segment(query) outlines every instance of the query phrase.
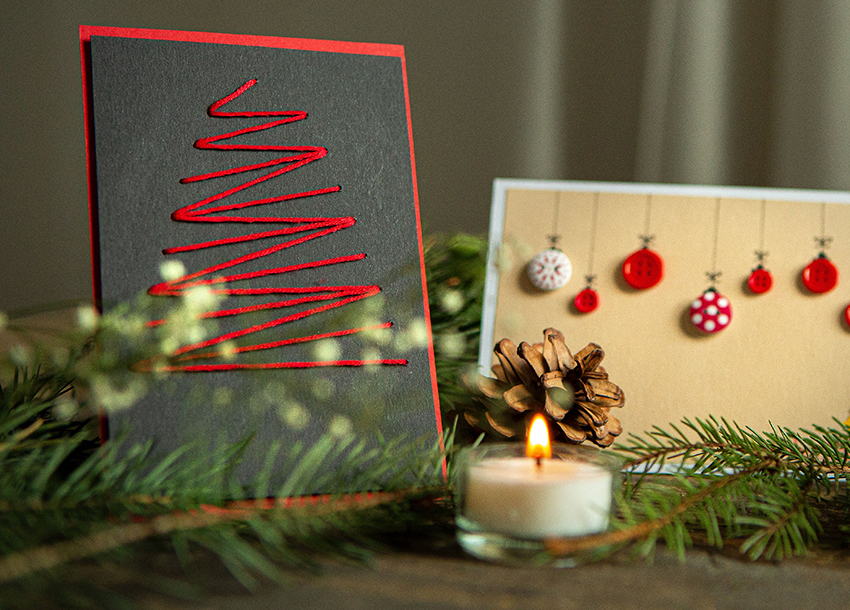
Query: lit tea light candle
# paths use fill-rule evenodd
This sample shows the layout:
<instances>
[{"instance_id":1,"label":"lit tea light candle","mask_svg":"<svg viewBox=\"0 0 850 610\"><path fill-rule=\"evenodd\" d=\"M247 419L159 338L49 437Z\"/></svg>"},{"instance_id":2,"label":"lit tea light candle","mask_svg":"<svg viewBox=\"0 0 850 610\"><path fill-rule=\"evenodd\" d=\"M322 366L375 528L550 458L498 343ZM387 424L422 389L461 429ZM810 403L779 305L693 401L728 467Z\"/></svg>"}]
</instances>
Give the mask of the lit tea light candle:
<instances>
[{"instance_id":1,"label":"lit tea light candle","mask_svg":"<svg viewBox=\"0 0 850 610\"><path fill-rule=\"evenodd\" d=\"M580 536L604 531L608 525L614 482L612 468L595 462L592 455L600 451L574 447L563 447L553 452L544 418L538 415L531 427L524 456L514 445L501 445L479 459L471 459L466 470L460 508L463 522L468 530L524 539L540 540L547 538Z\"/></svg>"},{"instance_id":2,"label":"lit tea light candle","mask_svg":"<svg viewBox=\"0 0 850 610\"><path fill-rule=\"evenodd\" d=\"M537 468L542 470L542 461L544 458L549 459L552 457L551 444L545 419L543 416L538 414L533 417L532 422L529 429L526 452L527 456L535 459Z\"/></svg>"}]
</instances>

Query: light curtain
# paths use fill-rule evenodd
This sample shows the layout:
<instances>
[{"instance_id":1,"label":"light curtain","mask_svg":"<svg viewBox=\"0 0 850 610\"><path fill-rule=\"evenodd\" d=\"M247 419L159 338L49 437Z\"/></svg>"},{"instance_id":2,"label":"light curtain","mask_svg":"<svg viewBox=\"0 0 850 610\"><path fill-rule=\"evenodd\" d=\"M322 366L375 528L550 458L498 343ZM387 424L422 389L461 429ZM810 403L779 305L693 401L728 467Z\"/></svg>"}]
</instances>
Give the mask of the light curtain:
<instances>
[{"instance_id":1,"label":"light curtain","mask_svg":"<svg viewBox=\"0 0 850 610\"><path fill-rule=\"evenodd\" d=\"M583 2L579 0L543 0L537 3L539 49L528 57L532 64L531 107L540 123L537 134L560 134L564 141L556 145L549 138L528 133L538 147L525 146L524 173L531 176L572 179L850 189L850 2L843 0L671 0ZM536 95L557 88L561 95Z\"/></svg>"}]
</instances>

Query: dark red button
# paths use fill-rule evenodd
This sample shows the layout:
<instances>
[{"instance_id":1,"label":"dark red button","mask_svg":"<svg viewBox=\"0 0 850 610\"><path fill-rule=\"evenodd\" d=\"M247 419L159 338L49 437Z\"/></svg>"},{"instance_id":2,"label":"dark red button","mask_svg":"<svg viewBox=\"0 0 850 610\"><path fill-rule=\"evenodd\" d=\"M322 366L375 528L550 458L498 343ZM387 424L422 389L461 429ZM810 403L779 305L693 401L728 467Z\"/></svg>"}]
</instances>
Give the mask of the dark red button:
<instances>
[{"instance_id":1,"label":"dark red button","mask_svg":"<svg viewBox=\"0 0 850 610\"><path fill-rule=\"evenodd\" d=\"M575 298L574 303L578 311L582 313L588 313L593 311L598 307L599 301L597 292L590 288L586 288L579 293Z\"/></svg>"},{"instance_id":2,"label":"dark red button","mask_svg":"<svg viewBox=\"0 0 850 610\"><path fill-rule=\"evenodd\" d=\"M826 258L817 258L810 263L802 272L802 280L806 288L813 293L819 294L827 292L831 290L837 285L838 279L838 271L831 261Z\"/></svg>"},{"instance_id":3,"label":"dark red button","mask_svg":"<svg viewBox=\"0 0 850 610\"><path fill-rule=\"evenodd\" d=\"M663 262L660 256L646 247L631 254L624 262L622 268L623 277L628 284L634 288L639 289L647 289L652 287L659 283L663 276Z\"/></svg>"},{"instance_id":4,"label":"dark red button","mask_svg":"<svg viewBox=\"0 0 850 610\"><path fill-rule=\"evenodd\" d=\"M753 293L760 294L767 292L771 289L773 281L770 272L763 268L759 267L752 272L748 279L748 286Z\"/></svg>"}]
</instances>

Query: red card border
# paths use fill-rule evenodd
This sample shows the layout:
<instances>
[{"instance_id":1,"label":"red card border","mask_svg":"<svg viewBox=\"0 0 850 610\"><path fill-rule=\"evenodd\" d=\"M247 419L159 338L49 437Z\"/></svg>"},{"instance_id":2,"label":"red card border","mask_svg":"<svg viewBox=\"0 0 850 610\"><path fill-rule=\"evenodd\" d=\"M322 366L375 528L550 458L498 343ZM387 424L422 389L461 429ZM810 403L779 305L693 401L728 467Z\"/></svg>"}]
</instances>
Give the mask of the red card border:
<instances>
[{"instance_id":1,"label":"red card border","mask_svg":"<svg viewBox=\"0 0 850 610\"><path fill-rule=\"evenodd\" d=\"M83 107L85 122L86 167L87 171L92 265L93 302L96 308L101 309L99 279L100 275L97 230L96 180L93 153L93 112L90 76L91 72L90 47L91 36L106 36L181 42L197 42L353 54L397 57L401 60L407 121L414 200L424 311L426 323L431 380L437 430L442 445L443 430L439 400L429 306L419 205L418 189L414 155L412 125L404 49L402 45L378 43L362 43L253 35L241 35L188 31L80 25L79 30L81 53L83 96ZM101 440L106 438L106 420L101 418Z\"/></svg>"}]
</instances>

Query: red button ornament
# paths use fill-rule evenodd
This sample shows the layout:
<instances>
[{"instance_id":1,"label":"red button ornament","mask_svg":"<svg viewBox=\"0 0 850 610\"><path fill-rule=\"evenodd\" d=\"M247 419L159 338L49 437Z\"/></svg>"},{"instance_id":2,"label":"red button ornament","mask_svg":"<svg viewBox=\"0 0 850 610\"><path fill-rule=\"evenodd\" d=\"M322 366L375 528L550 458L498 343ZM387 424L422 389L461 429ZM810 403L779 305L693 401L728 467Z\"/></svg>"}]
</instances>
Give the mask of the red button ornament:
<instances>
[{"instance_id":1,"label":"red button ornament","mask_svg":"<svg viewBox=\"0 0 850 610\"><path fill-rule=\"evenodd\" d=\"M704 332L710 334L718 332L727 327L731 321L732 315L731 305L728 299L719 293L714 288L710 288L692 303L690 310L690 320L695 327Z\"/></svg>"},{"instance_id":2,"label":"red button ornament","mask_svg":"<svg viewBox=\"0 0 850 610\"><path fill-rule=\"evenodd\" d=\"M825 293L831 290L837 285L838 279L838 271L834 264L825 257L822 256L812 261L802 272L802 279L803 283L808 290L814 293L819 294Z\"/></svg>"},{"instance_id":3,"label":"red button ornament","mask_svg":"<svg viewBox=\"0 0 850 610\"><path fill-rule=\"evenodd\" d=\"M631 254L624 262L622 268L622 273L625 280L632 287L641 290L651 288L660 282L663 276L663 262L660 256L646 247Z\"/></svg>"},{"instance_id":4,"label":"red button ornament","mask_svg":"<svg viewBox=\"0 0 850 610\"><path fill-rule=\"evenodd\" d=\"M845 318L845 320L848 326L850 326L850 305L848 305L844 312Z\"/></svg>"},{"instance_id":5,"label":"red button ornament","mask_svg":"<svg viewBox=\"0 0 850 610\"><path fill-rule=\"evenodd\" d=\"M579 293L575 298L574 303L577 310L582 313L588 313L593 311L598 307L599 301L597 292L590 288L586 288Z\"/></svg>"},{"instance_id":6,"label":"red button ornament","mask_svg":"<svg viewBox=\"0 0 850 610\"><path fill-rule=\"evenodd\" d=\"M766 293L771 289L773 281L770 272L760 266L758 268L754 269L748 279L748 286L753 293L760 294Z\"/></svg>"}]
</instances>

